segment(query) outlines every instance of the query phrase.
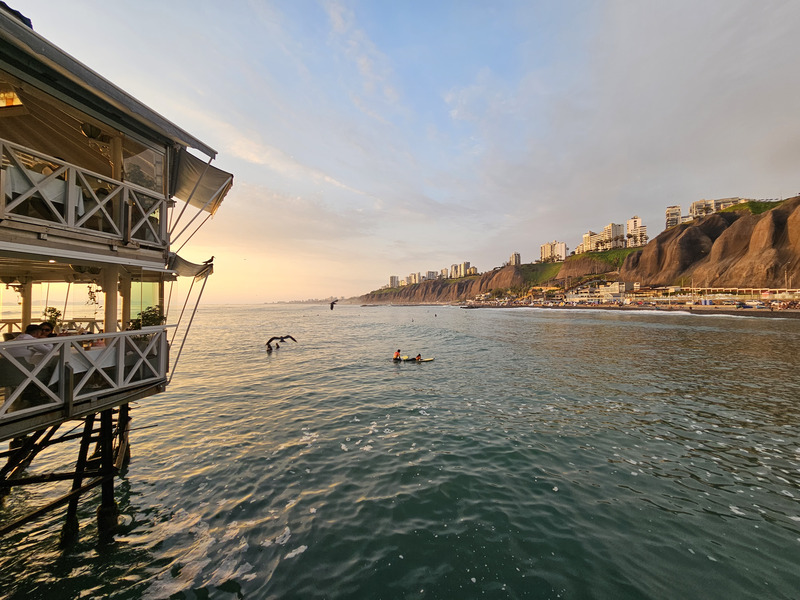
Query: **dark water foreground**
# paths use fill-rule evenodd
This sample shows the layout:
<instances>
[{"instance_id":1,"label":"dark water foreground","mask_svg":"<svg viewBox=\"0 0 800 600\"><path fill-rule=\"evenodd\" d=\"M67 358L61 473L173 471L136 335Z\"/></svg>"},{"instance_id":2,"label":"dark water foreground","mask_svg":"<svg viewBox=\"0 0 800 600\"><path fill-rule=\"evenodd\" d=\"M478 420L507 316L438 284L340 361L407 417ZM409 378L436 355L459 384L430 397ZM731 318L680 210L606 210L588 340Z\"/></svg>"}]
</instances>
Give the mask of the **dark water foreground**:
<instances>
[{"instance_id":1,"label":"dark water foreground","mask_svg":"<svg viewBox=\"0 0 800 600\"><path fill-rule=\"evenodd\" d=\"M501 310L468 311L444 307L391 308L261 306L204 308L170 391L134 406L133 461L117 491L123 526L113 545L98 546L93 513L98 501L83 504L81 539L69 552L58 551L59 513L0 542L0 595L4 598L572 598L797 598L800 587L800 379L797 348L800 321L636 312ZM44 492L15 492L0 514L3 521ZM269 356L262 350L266 338L289 333L298 339ZM429 364L392 363L395 349L437 358ZM64 460L56 453L39 463L43 471L59 466Z\"/></svg>"}]
</instances>

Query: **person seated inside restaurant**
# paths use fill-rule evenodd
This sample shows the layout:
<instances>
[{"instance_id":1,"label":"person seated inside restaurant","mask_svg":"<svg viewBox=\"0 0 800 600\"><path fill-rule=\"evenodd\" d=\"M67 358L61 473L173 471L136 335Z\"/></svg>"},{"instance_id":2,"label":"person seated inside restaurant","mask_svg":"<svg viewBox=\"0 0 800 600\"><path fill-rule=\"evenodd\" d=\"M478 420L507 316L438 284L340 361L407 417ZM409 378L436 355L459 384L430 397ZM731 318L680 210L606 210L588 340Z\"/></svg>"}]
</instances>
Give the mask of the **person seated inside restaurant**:
<instances>
[{"instance_id":1,"label":"person seated inside restaurant","mask_svg":"<svg viewBox=\"0 0 800 600\"><path fill-rule=\"evenodd\" d=\"M41 344L21 345L12 347L7 350L8 354L21 359L31 365L38 363L39 360L52 349L53 345L46 343ZM48 336L44 334L40 325L31 324L26 327L26 331L16 337L14 341L33 340L40 339ZM52 325L49 330L52 332Z\"/></svg>"},{"instance_id":2,"label":"person seated inside restaurant","mask_svg":"<svg viewBox=\"0 0 800 600\"><path fill-rule=\"evenodd\" d=\"M48 321L46 321L39 324L39 326L42 332L42 337L57 337L57 335L54 331L53 325Z\"/></svg>"}]
</instances>

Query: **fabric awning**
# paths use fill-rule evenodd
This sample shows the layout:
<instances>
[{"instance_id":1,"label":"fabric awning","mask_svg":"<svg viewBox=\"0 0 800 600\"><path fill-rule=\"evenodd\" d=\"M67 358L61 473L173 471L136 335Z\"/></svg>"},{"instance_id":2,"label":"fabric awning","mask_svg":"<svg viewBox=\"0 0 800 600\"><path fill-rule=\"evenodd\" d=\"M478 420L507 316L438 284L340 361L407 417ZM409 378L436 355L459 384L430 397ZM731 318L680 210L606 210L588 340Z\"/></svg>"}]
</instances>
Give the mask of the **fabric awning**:
<instances>
[{"instance_id":1,"label":"fabric awning","mask_svg":"<svg viewBox=\"0 0 800 600\"><path fill-rule=\"evenodd\" d=\"M174 196L192 206L212 214L216 212L225 196L233 185L233 175L219 169L197 158L183 148L178 152L176 170Z\"/></svg>"},{"instance_id":2,"label":"fabric awning","mask_svg":"<svg viewBox=\"0 0 800 600\"><path fill-rule=\"evenodd\" d=\"M169 257L168 268L180 276L195 277L206 277L213 272L213 263L209 261L208 263L198 264L192 263L182 258L174 253L170 253Z\"/></svg>"}]
</instances>

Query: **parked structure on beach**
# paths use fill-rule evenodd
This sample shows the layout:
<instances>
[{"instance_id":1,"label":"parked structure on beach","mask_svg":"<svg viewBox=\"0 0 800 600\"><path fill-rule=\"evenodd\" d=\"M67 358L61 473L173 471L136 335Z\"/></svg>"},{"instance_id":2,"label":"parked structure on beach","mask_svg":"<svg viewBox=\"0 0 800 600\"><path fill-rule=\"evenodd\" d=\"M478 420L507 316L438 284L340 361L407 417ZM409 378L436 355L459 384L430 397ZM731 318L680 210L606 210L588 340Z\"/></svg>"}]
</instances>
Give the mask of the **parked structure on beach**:
<instances>
[{"instance_id":1,"label":"parked structure on beach","mask_svg":"<svg viewBox=\"0 0 800 600\"><path fill-rule=\"evenodd\" d=\"M116 521L112 478L128 456L129 403L165 391L184 344L177 332L188 333L188 325L170 318L165 288L179 276L191 276L199 289L194 295L198 301L206 278L213 270L213 258L198 266L181 259L171 248L185 243L218 207L231 187L233 176L209 165L217 152L50 43L32 29L31 22L0 5L0 160L0 280L20 294L19 316L1 322L5 340L0 345L0 440L10 440L9 449L0 453L8 461L0 470L0 495L8 495L10 488L63 481L72 487L41 510L69 503L63 539L70 540L77 532L77 497L92 486L101 485L100 531L111 531ZM98 333L19 341L12 339L41 316L32 314L33 288L54 283L70 286L92 283L102 292L103 315ZM25 476L25 468L44 447L80 436L74 471L43 476ZM57 433L63 423L83 421L81 436ZM5 533L35 517L37 512L0 527ZM188 152L189 147L209 157L206 163ZM96 457L89 457L90 445L97 443ZM153 305L143 306L144 297L154 299ZM140 318L131 319L136 307Z\"/></svg>"}]
</instances>

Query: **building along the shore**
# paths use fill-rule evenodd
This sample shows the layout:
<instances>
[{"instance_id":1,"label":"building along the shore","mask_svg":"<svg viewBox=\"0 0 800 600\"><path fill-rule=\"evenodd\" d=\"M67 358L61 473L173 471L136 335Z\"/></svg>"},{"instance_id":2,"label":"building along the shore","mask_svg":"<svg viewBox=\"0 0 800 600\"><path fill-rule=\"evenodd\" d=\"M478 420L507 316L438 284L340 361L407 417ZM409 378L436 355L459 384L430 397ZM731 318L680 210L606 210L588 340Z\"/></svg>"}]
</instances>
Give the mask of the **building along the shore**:
<instances>
[{"instance_id":1,"label":"building along the shore","mask_svg":"<svg viewBox=\"0 0 800 600\"><path fill-rule=\"evenodd\" d=\"M164 391L176 369L193 304L181 323L168 308L168 288L180 275L192 278L193 302L197 301L212 267L212 257L203 264L191 264L176 255L172 248L184 244L218 207L232 185L233 176L210 165L217 152L39 35L24 17L0 4L0 220L0 281L15 293L6 295L5 317L0 324L4 339L0 344L0 441L9 441L0 472L0 497L15 487L46 485L45 497L56 496L41 511L68 504L64 540L72 539L77 531L77 496L96 485L102 486L99 515L101 530L111 530L116 523L112 480L127 456L131 403ZM73 471L29 478L24 468L42 449L79 436L80 446ZM67 335L45 339L15 338L44 316L33 310L34 289L65 289L64 312L50 310L53 325ZM81 325L68 315L70 295L88 287L103 306L101 315ZM39 514L35 511L13 522L0 520L0 533L8 532ZM97 460L87 458L88 447L97 443ZM83 433L61 436L61 424ZM190 148L206 157L203 161L188 152ZM15 494L14 498L39 497L35 494Z\"/></svg>"}]
</instances>

